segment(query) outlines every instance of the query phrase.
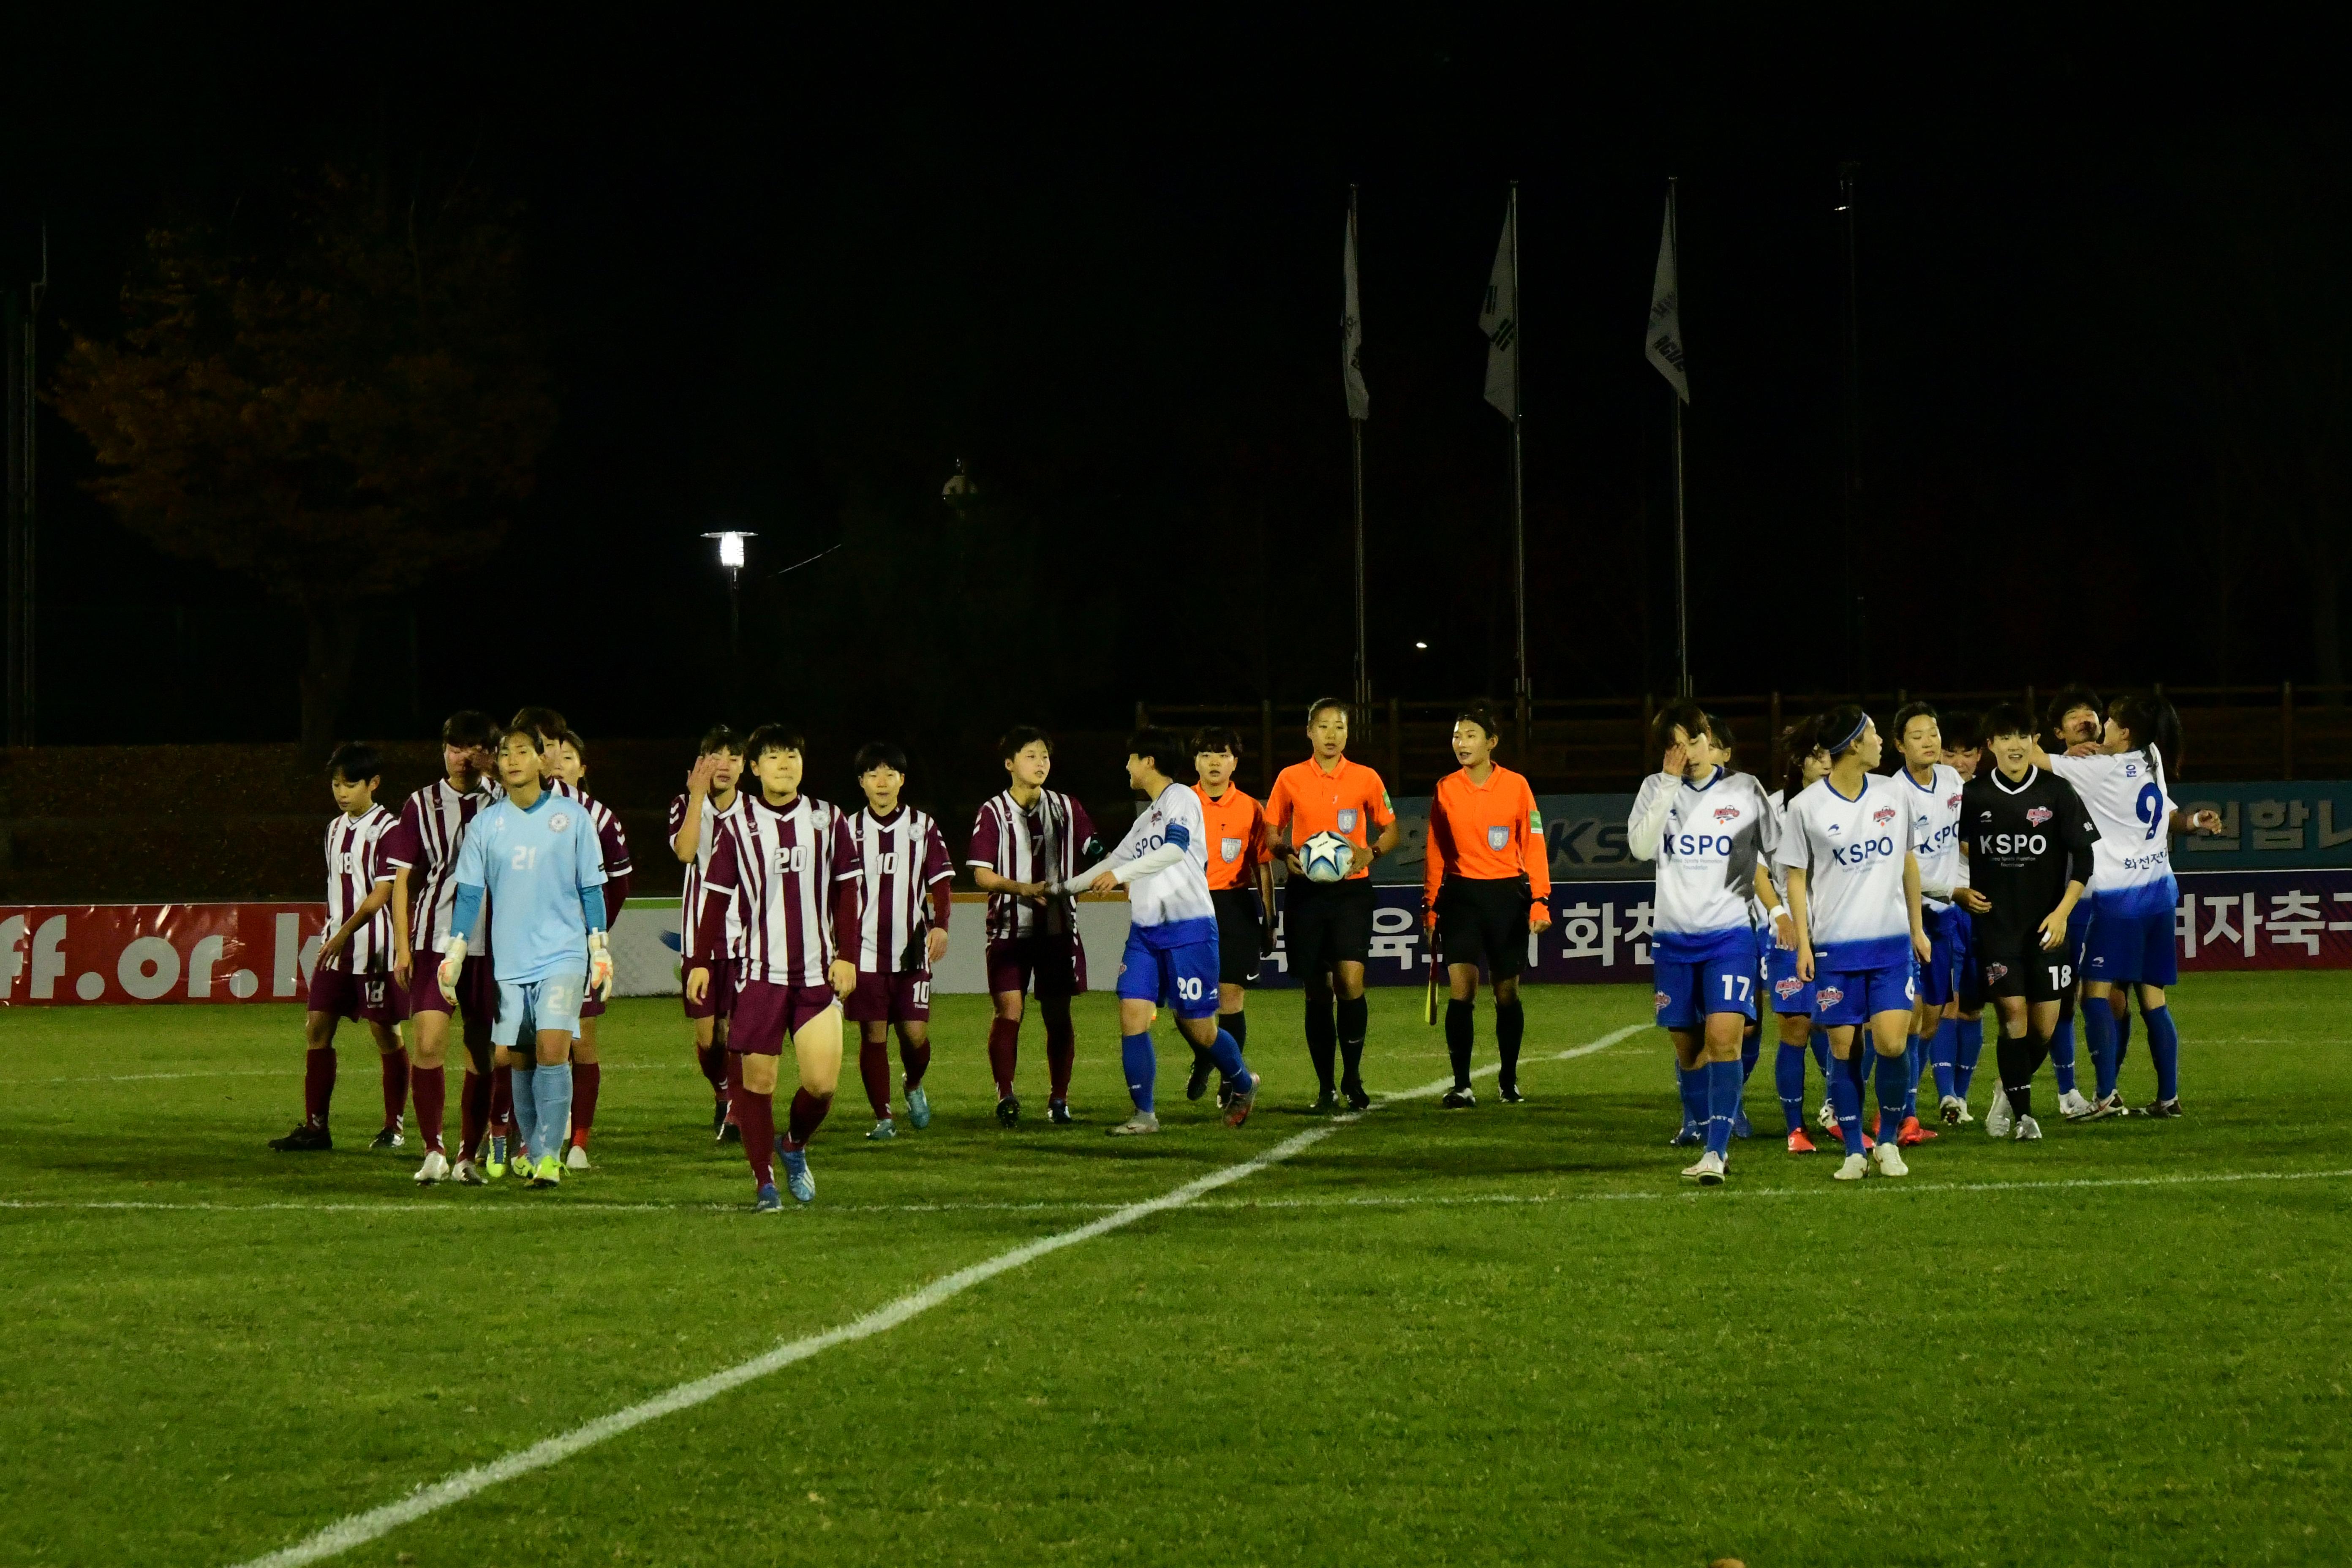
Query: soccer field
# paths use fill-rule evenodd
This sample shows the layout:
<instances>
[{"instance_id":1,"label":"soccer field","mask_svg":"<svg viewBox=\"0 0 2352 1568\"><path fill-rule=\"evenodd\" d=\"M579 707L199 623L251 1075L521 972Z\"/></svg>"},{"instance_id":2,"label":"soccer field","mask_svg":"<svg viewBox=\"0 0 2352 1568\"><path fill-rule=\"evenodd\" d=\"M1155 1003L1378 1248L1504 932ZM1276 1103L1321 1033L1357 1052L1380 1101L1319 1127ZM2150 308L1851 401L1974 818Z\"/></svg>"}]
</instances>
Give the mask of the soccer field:
<instances>
[{"instance_id":1,"label":"soccer field","mask_svg":"<svg viewBox=\"0 0 2352 1568\"><path fill-rule=\"evenodd\" d=\"M675 1001L622 1002L605 1024L595 1169L551 1192L414 1186L415 1152L364 1153L378 1103L371 1047L346 1040L333 1154L275 1155L262 1146L299 1113L299 1015L282 1007L16 1009L0 1035L0 1219L11 1332L0 1358L0 1561L50 1563L238 1563L860 1316L1088 1221L1110 1227L911 1302L912 1312L576 1449L428 1510L331 1559L348 1563L2273 1563L2347 1559L2352 1067L2340 1039L2352 974L2196 976L2178 992L2186 1120L2064 1125L2042 1075L2043 1143L1995 1142L1967 1128L1913 1152L1908 1180L1833 1184L1832 1155L1786 1156L1767 1056L1724 1189L1686 1187L1666 1049L1640 988L1530 988L1527 1105L1445 1113L1424 1093L1447 1069L1415 993L1375 990L1367 1081L1388 1100L1360 1119L1316 1119L1294 995L1255 997L1251 1056L1270 1079L1257 1116L1236 1132L1181 1098L1186 1052L1160 1027L1163 1136L1105 1139L1125 1108L1111 1000L1082 1001L1076 1128L993 1124L981 997L941 999L931 1129L874 1145L855 1071L812 1152L817 1204L754 1217L740 1153L716 1148ZM1043 1110L1043 1051L1034 1021L1024 1038L1024 1103ZM2152 1097L2137 1047L2124 1079L2135 1104Z\"/></svg>"}]
</instances>

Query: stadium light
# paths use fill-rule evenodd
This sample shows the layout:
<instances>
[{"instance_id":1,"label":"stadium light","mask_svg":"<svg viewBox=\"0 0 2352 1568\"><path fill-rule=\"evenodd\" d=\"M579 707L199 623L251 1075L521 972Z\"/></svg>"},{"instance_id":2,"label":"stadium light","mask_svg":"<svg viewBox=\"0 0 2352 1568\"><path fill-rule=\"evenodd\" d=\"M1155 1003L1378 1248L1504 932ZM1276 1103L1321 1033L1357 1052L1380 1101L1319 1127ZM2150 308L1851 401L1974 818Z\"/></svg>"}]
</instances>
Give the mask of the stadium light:
<instances>
[{"instance_id":1,"label":"stadium light","mask_svg":"<svg viewBox=\"0 0 2352 1568\"><path fill-rule=\"evenodd\" d=\"M719 563L728 573L730 614L729 633L729 655L731 672L740 647L740 578L746 561L745 541L758 535L749 531L728 530L704 533L703 537L718 541Z\"/></svg>"}]
</instances>

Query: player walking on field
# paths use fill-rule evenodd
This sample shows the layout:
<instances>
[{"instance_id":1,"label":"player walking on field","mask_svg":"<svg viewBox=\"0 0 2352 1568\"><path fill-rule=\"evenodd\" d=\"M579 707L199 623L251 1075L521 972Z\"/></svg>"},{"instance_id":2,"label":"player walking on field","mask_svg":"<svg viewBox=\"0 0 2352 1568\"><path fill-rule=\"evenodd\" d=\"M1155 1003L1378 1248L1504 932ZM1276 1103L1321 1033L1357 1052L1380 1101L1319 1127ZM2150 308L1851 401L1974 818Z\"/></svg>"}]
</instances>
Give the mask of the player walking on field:
<instances>
[{"instance_id":1,"label":"player walking on field","mask_svg":"<svg viewBox=\"0 0 2352 1568\"><path fill-rule=\"evenodd\" d=\"M1983 996L1980 966L1977 955L1975 922L1964 903L1955 902L1957 912L1952 929L1956 996L1948 1012L1954 1023L1953 1093L1960 1102L1956 1113L1946 1110L1948 1123L1964 1125L1974 1120L1968 1108L1973 1077L1981 1056ZM1976 777L1985 752L1981 714L1963 717L1946 716L1942 723L1945 763L1954 769L1965 784ZM1960 839L1965 847L1968 826L1964 816Z\"/></svg>"},{"instance_id":2,"label":"player walking on field","mask_svg":"<svg viewBox=\"0 0 2352 1568\"><path fill-rule=\"evenodd\" d=\"M755 1180L755 1210L771 1213L782 1207L772 1169L781 1153L790 1192L801 1204L812 1203L816 1190L804 1151L829 1110L838 1084L843 1051L841 999L856 985L856 965L841 951L839 936L858 931L862 872L849 821L836 807L800 794L806 752L801 737L780 724L755 729L744 747L757 791L745 793L742 811L723 831L707 870L701 955L685 980L689 998L708 992L729 908L740 908L744 943L740 985L728 1038L743 1149ZM782 1138L776 1133L773 1103L784 1043L790 1038L799 1079Z\"/></svg>"},{"instance_id":3,"label":"player walking on field","mask_svg":"<svg viewBox=\"0 0 2352 1568\"><path fill-rule=\"evenodd\" d=\"M456 869L455 931L437 973L444 997L455 1000L471 933L480 925L488 900L499 1000L492 1035L499 1063L513 1072L515 1120L521 1136L515 1161L535 1188L557 1185L565 1168L557 1152L572 1111L571 1052L584 994L609 991L613 968L605 932L603 858L593 823L577 801L545 791L539 740L530 731L511 727L501 736L496 762L506 797L480 812L467 830Z\"/></svg>"},{"instance_id":4,"label":"player walking on field","mask_svg":"<svg viewBox=\"0 0 2352 1568\"><path fill-rule=\"evenodd\" d=\"M433 979L454 931L455 867L467 826L494 798L484 778L498 726L484 713L464 710L448 717L441 730L445 777L411 795L382 844L383 861L393 872L394 978L407 996L414 1043L411 1078L418 1130L427 1151L415 1179L425 1186L453 1177L467 1185L484 1182L481 1155L491 1108L491 1028L497 1000L487 942L466 960L452 998ZM453 1016L460 1016L467 1064L461 1089L461 1141L454 1167L445 1150L446 1057Z\"/></svg>"},{"instance_id":5,"label":"player walking on field","mask_svg":"<svg viewBox=\"0 0 2352 1568\"><path fill-rule=\"evenodd\" d=\"M1361 1110L1371 1103L1360 1076L1368 1022L1364 973L1372 932L1375 896L1369 874L1380 857L1396 847L1400 835L1387 789L1375 770L1347 759L1349 709L1337 698L1323 698L1310 705L1306 727L1313 756L1282 770L1266 803L1265 817L1276 847L1285 854L1288 873L1283 895L1283 925L1286 963L1305 992L1305 1036L1319 1085L1314 1112L1330 1113L1343 1093L1350 1109ZM1349 843L1349 869L1337 882L1319 883L1307 877L1298 852L1315 835L1333 832ZM1341 1073L1335 1094L1335 1056Z\"/></svg>"},{"instance_id":6,"label":"player walking on field","mask_svg":"<svg viewBox=\"0 0 2352 1568\"><path fill-rule=\"evenodd\" d=\"M985 965L995 1008L987 1047L1001 1125L1017 1126L1021 1110L1014 1081L1024 993L1034 989L1045 1027L1049 1071L1049 1121L1059 1125L1074 1121L1066 1100L1076 1055L1070 1000L1087 990L1085 959L1072 899L1046 889L1068 881L1088 851L1098 851L1096 831L1083 806L1071 796L1045 788L1052 765L1052 742L1041 729L1017 725L1000 739L998 750L1009 777L1008 788L981 806L967 855L978 888L989 894Z\"/></svg>"},{"instance_id":7,"label":"player walking on field","mask_svg":"<svg viewBox=\"0 0 2352 1568\"><path fill-rule=\"evenodd\" d=\"M625 830L615 814L588 793L584 784L586 767L584 741L568 728L544 742L542 754L551 773L551 789L567 792L587 811L596 829L606 879L604 884L607 932L613 931L632 883L634 868ZM583 999L580 1035L572 1048L573 1098L571 1146L564 1156L568 1168L580 1172L591 1168L587 1152L602 1081L596 1021L606 1010L606 998L592 994Z\"/></svg>"},{"instance_id":8,"label":"player walking on field","mask_svg":"<svg viewBox=\"0 0 2352 1568\"><path fill-rule=\"evenodd\" d=\"M1219 931L1207 879L1206 833L1198 796L1167 773L1186 748L1178 735L1164 729L1146 728L1129 737L1127 767L1129 784L1150 802L1107 859L1072 880L1071 886L1103 894L1123 886L1130 892L1130 924L1118 984L1124 1068L1135 1113L1109 1132L1121 1136L1147 1135L1160 1131L1155 1110L1156 1056L1150 1029L1161 999L1172 1003L1181 1033L1198 1049L1206 1052L1232 1087L1223 1105L1225 1123L1238 1128L1249 1116L1259 1085L1232 1035L1218 1026Z\"/></svg>"},{"instance_id":9,"label":"player walking on field","mask_svg":"<svg viewBox=\"0 0 2352 1568\"><path fill-rule=\"evenodd\" d=\"M859 1070L877 1123L866 1136L876 1141L893 1138L888 1039L896 1027L909 1120L918 1131L929 1126L931 1113L924 1082L932 1055L928 1035L933 967L947 955L952 903L953 865L936 821L900 800L908 771L905 754L898 746L876 742L861 748L855 763L866 804L850 822L864 880L860 918L854 928L857 984L844 1005L846 1018L859 1026Z\"/></svg>"},{"instance_id":10,"label":"player walking on field","mask_svg":"<svg viewBox=\"0 0 2352 1568\"><path fill-rule=\"evenodd\" d=\"M2093 1113L2095 1101L2078 1092L2075 1032L2082 992L2082 965L2093 911L2088 896L2076 904L2068 929L2066 946L2076 977L2063 1000L2050 1042L2049 1057L2059 1094L2059 1109L2068 1120L2087 1120ZM2052 748L2062 753L2077 745L2095 748L2102 742L2106 707L2096 693L2084 686L2071 686L2061 689L2045 707L2044 719Z\"/></svg>"},{"instance_id":11,"label":"player walking on field","mask_svg":"<svg viewBox=\"0 0 2352 1568\"><path fill-rule=\"evenodd\" d=\"M1444 1031L1454 1082L1441 1103L1448 1109L1475 1105L1471 1081L1475 995L1482 962L1491 977L1499 1060L1498 1097L1507 1105L1523 1102L1517 1075L1526 1021L1517 989L1530 934L1550 928L1549 853L1538 805L1525 777L1492 761L1499 733L1492 711L1481 705L1458 714L1450 741L1460 769L1437 782L1429 812L1424 875L1424 920L1444 959L1449 989Z\"/></svg>"},{"instance_id":12,"label":"player walking on field","mask_svg":"<svg viewBox=\"0 0 2352 1568\"><path fill-rule=\"evenodd\" d=\"M667 826L671 849L684 867L679 924L682 970L691 971L699 960L708 959L709 984L700 996L686 995L682 1006L691 1029L698 1065L713 1090L712 1131L715 1142L724 1142L740 1134L730 1112L730 1058L727 1043L743 937L740 915L730 906L724 907L718 950L701 952L707 869L722 831L740 817L741 797L738 786L744 763L742 742L724 725L712 728L703 735L685 791L669 803Z\"/></svg>"},{"instance_id":13,"label":"player walking on field","mask_svg":"<svg viewBox=\"0 0 2352 1568\"><path fill-rule=\"evenodd\" d=\"M1917 993L1916 970L1932 953L1922 921L1918 864L1912 847L1914 818L1898 793L1906 785L1874 772L1884 748L1874 724L1859 707L1846 703L1822 716L1820 733L1832 756L1832 772L1792 801L1774 859L1783 868L1797 943L1799 978L1814 982L1818 1020L1830 1030L1832 1057L1843 1068L1830 1080L1847 1156L1835 1179L1860 1180L1874 1157L1882 1176L1908 1174L1895 1141L1882 1137L1865 1155L1861 1114L1861 1047L1856 1028L1866 1027L1878 1055L1875 1091L1883 1117L1898 1127L1909 1083L1905 1050Z\"/></svg>"},{"instance_id":14,"label":"player walking on field","mask_svg":"<svg viewBox=\"0 0 2352 1568\"><path fill-rule=\"evenodd\" d=\"M1206 876L1219 927L1218 1024L1244 1052L1247 1039L1246 990L1257 982L1263 958L1273 952L1275 899L1271 869L1272 854L1262 805L1233 782L1244 747L1237 732L1228 727L1202 729L1194 739L1195 795L1200 802L1207 847ZM1188 1100L1201 1099L1215 1062L1213 1054L1197 1045L1185 1092ZM1220 1083L1221 1104L1228 1085Z\"/></svg>"},{"instance_id":15,"label":"player walking on field","mask_svg":"<svg viewBox=\"0 0 2352 1568\"><path fill-rule=\"evenodd\" d=\"M1797 974L1795 927L1787 911L1784 873L1766 857L1767 868L1776 898L1761 908L1759 930L1763 981L1777 1024L1780 1044L1776 1058L1775 1085L1784 1113L1787 1152L1797 1155L1816 1152L1804 1121L1805 1061L1810 1051L1824 1080L1818 1123L1823 1131L1836 1131L1837 1124L1829 1088L1831 1067L1827 1032L1815 1022L1815 986ZM1775 844L1785 837L1787 804L1829 773L1829 752L1818 742L1818 720L1807 719L1783 731L1780 741L1785 763L1782 786L1767 797L1773 815Z\"/></svg>"},{"instance_id":16,"label":"player walking on field","mask_svg":"<svg viewBox=\"0 0 2352 1568\"><path fill-rule=\"evenodd\" d=\"M341 1018L363 1022L380 1052L385 1121L370 1147L393 1150L401 1147L410 1064L397 1028L405 1013L401 991L392 982L393 921L384 910L394 892L393 872L382 863L381 842L396 819L373 800L382 782L376 750L362 742L339 746L328 763L331 787L340 812L326 830L327 931L312 973L306 1022L305 1114L301 1124L269 1146L280 1152L331 1151L329 1111L338 1066L333 1042Z\"/></svg>"},{"instance_id":17,"label":"player walking on field","mask_svg":"<svg viewBox=\"0 0 2352 1568\"><path fill-rule=\"evenodd\" d=\"M1921 1125L1916 1110L1924 1063L1931 1067L1942 1120L1957 1126L1967 1106L1955 1092L1958 942L1956 932L1966 914L1953 902L1953 893L1966 875L1959 850L1963 779L1943 761L1941 716L1930 704L1916 700L1899 709L1895 719L1900 761L1897 775L1908 788L1901 794L1912 811L1914 852L1920 868L1923 924L1930 940L1931 958L1922 966L1906 1056L1911 1087L1896 1141L1908 1147L1938 1136Z\"/></svg>"},{"instance_id":18,"label":"player walking on field","mask_svg":"<svg viewBox=\"0 0 2352 1568\"><path fill-rule=\"evenodd\" d=\"M1766 869L1779 839L1779 822L1759 783L1750 775L1726 772L1704 711L1686 701L1661 710L1654 723L1651 741L1662 758L1662 771L1644 779L1628 820L1628 853L1657 865L1653 950L1657 1021L1670 1034L1685 1089L1686 1123L1695 1118L1704 1126L1704 1153L1681 1173L1703 1185L1721 1184L1744 1085L1740 1057L1745 1027L1757 1017L1759 980L1751 898L1777 921L1781 900Z\"/></svg>"}]
</instances>

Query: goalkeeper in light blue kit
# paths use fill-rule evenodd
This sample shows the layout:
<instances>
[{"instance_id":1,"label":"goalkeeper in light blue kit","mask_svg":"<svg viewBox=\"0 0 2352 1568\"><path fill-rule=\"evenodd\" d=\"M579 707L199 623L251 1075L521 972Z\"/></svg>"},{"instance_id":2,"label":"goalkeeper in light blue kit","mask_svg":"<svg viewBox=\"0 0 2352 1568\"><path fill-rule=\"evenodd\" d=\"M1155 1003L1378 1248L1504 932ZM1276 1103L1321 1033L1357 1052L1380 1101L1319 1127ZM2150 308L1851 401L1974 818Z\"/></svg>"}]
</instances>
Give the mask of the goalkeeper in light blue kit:
<instances>
[{"instance_id":1,"label":"goalkeeper in light blue kit","mask_svg":"<svg viewBox=\"0 0 2352 1568\"><path fill-rule=\"evenodd\" d=\"M1217 1026L1220 945L1214 907L1206 880L1206 836L1198 795L1166 773L1166 763L1191 755L1187 742L1170 731L1148 727L1129 738L1127 764L1130 785L1150 801L1108 858L1051 892L1105 892L1125 885L1130 898L1130 927L1118 983L1124 1067L1135 1110L1130 1120L1109 1130L1113 1135L1131 1136L1159 1131L1154 1105L1156 1061L1150 1029L1157 1005L1163 999L1173 1005L1180 1030L1190 1043L1207 1052L1232 1086L1223 1108L1225 1123L1238 1128L1249 1116L1259 1085L1232 1035Z\"/></svg>"},{"instance_id":2,"label":"goalkeeper in light blue kit","mask_svg":"<svg viewBox=\"0 0 2352 1568\"><path fill-rule=\"evenodd\" d=\"M453 994L471 937L478 931L486 893L490 904L493 965L499 995L492 1032L497 1065L514 1069L514 1115L524 1142L531 1186L554 1186L562 1179L561 1150L572 1111L571 1052L586 989L609 996L612 973L602 887L605 879L597 826L577 799L547 792L537 735L528 729L509 728L500 738L495 763L506 796L476 815L467 829L455 868L456 903L452 938L436 977L446 996Z\"/></svg>"}]
</instances>

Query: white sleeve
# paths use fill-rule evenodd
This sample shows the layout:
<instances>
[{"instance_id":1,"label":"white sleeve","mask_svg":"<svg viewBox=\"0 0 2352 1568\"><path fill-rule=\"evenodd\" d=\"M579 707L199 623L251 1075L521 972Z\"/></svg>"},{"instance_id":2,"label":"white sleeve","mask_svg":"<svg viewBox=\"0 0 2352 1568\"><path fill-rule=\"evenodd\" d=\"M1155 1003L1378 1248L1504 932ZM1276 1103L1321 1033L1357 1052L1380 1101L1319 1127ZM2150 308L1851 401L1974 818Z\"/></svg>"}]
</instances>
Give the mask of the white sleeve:
<instances>
[{"instance_id":1,"label":"white sleeve","mask_svg":"<svg viewBox=\"0 0 2352 1568\"><path fill-rule=\"evenodd\" d=\"M1772 858L1773 865L1783 869L1809 871L1810 867L1804 826L1798 801L1791 800L1784 811L1779 838Z\"/></svg>"},{"instance_id":2,"label":"white sleeve","mask_svg":"<svg viewBox=\"0 0 2352 1568\"><path fill-rule=\"evenodd\" d=\"M1655 860L1681 781L1676 776L1661 772L1644 778L1628 821L1628 850L1633 858L1641 861Z\"/></svg>"}]
</instances>

